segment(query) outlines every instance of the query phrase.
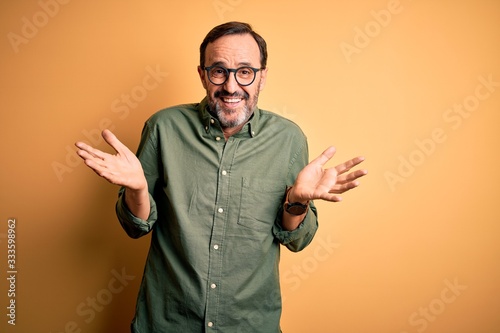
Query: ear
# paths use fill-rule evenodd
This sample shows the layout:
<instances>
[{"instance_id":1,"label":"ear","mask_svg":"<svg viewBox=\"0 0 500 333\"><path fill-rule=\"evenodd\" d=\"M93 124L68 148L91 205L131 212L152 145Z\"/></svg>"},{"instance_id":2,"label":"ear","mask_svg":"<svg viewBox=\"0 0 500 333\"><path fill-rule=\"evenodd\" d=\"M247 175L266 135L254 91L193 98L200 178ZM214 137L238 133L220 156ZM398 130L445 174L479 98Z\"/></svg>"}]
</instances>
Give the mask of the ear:
<instances>
[{"instance_id":1,"label":"ear","mask_svg":"<svg viewBox=\"0 0 500 333\"><path fill-rule=\"evenodd\" d=\"M260 71L261 79L259 85L259 91L261 91L263 90L266 83L268 70L268 67L265 68Z\"/></svg>"},{"instance_id":2,"label":"ear","mask_svg":"<svg viewBox=\"0 0 500 333\"><path fill-rule=\"evenodd\" d=\"M197 68L200 79L205 90L207 89L206 76L206 71L199 66Z\"/></svg>"}]
</instances>

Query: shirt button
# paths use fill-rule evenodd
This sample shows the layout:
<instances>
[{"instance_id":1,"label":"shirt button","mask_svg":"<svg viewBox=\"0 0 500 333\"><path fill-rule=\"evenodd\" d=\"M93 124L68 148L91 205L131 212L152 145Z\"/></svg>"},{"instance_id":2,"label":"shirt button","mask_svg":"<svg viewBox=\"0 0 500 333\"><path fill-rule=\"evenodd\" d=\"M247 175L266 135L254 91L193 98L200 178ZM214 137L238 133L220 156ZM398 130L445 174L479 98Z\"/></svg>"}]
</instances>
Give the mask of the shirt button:
<instances>
[{"instance_id":1,"label":"shirt button","mask_svg":"<svg viewBox=\"0 0 500 333\"><path fill-rule=\"evenodd\" d=\"M213 327L214 323L213 325L213 322L209 322L207 323L208 327Z\"/></svg>"},{"instance_id":2,"label":"shirt button","mask_svg":"<svg viewBox=\"0 0 500 333\"><path fill-rule=\"evenodd\" d=\"M214 119L210 119L211 124L214 124L215 122L215 120Z\"/></svg>"},{"instance_id":3,"label":"shirt button","mask_svg":"<svg viewBox=\"0 0 500 333\"><path fill-rule=\"evenodd\" d=\"M211 288L214 289L216 288L216 284L211 284Z\"/></svg>"},{"instance_id":4,"label":"shirt button","mask_svg":"<svg viewBox=\"0 0 500 333\"><path fill-rule=\"evenodd\" d=\"M214 245L213 247L215 250L219 249L219 246L218 245Z\"/></svg>"},{"instance_id":5,"label":"shirt button","mask_svg":"<svg viewBox=\"0 0 500 333\"><path fill-rule=\"evenodd\" d=\"M218 211L219 213L223 213L224 210L221 208L219 208Z\"/></svg>"},{"instance_id":6,"label":"shirt button","mask_svg":"<svg viewBox=\"0 0 500 333\"><path fill-rule=\"evenodd\" d=\"M216 137L215 139L216 141L220 141L222 139L220 137Z\"/></svg>"},{"instance_id":7,"label":"shirt button","mask_svg":"<svg viewBox=\"0 0 500 333\"><path fill-rule=\"evenodd\" d=\"M223 170L222 173L222 175L227 175L227 171Z\"/></svg>"}]
</instances>

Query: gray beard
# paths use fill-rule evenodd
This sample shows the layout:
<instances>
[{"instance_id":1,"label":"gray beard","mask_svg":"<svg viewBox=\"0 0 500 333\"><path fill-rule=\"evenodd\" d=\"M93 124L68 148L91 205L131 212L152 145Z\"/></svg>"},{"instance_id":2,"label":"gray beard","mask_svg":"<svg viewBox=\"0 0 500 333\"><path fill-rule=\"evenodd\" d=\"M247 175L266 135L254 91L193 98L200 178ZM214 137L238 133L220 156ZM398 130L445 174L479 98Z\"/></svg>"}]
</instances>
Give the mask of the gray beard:
<instances>
[{"instance_id":1,"label":"gray beard","mask_svg":"<svg viewBox=\"0 0 500 333\"><path fill-rule=\"evenodd\" d=\"M239 111L224 108L219 104L217 100L211 100L210 98L208 102L211 114L218 119L223 129L224 128L232 128L237 127L245 123L249 120L252 115L253 111L257 104L259 93L257 92L251 104L250 108L247 102L250 100L245 100L245 104L242 110L236 119L232 120L228 120L226 117L227 114L231 114Z\"/></svg>"},{"instance_id":2,"label":"gray beard","mask_svg":"<svg viewBox=\"0 0 500 333\"><path fill-rule=\"evenodd\" d=\"M232 128L237 127L245 123L251 116L252 112L247 105L243 105L243 112L240 112L237 118L230 120L225 117L227 113L233 113L239 111L232 110L228 110L220 106L219 103L215 103L215 114L220 123L223 128Z\"/></svg>"}]
</instances>

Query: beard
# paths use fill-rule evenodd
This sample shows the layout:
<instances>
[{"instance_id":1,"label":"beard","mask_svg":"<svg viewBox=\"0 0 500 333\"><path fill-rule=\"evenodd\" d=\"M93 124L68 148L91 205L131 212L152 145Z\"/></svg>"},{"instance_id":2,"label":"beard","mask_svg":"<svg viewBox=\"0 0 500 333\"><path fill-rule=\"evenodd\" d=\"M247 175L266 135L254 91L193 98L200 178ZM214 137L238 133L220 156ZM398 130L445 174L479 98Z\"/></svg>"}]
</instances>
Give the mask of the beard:
<instances>
[{"instance_id":1,"label":"beard","mask_svg":"<svg viewBox=\"0 0 500 333\"><path fill-rule=\"evenodd\" d=\"M258 90L252 99L247 92L238 92L230 93L223 89L222 89L215 92L213 98L210 96L208 102L210 113L218 119L223 129L224 128L232 128L237 127L247 122L252 115L253 111L257 104L259 94ZM242 106L235 109L224 107L219 98L241 98L244 103Z\"/></svg>"}]
</instances>

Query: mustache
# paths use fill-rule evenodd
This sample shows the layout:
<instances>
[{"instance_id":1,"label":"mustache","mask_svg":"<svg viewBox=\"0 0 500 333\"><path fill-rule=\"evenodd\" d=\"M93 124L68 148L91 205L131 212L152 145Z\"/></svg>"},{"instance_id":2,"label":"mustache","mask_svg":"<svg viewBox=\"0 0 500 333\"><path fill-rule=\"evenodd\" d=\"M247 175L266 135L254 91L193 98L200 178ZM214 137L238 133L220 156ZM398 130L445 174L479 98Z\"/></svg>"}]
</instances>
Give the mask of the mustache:
<instances>
[{"instance_id":1,"label":"mustache","mask_svg":"<svg viewBox=\"0 0 500 333\"><path fill-rule=\"evenodd\" d=\"M215 92L214 95L215 98L224 97L240 98L247 99L249 98L249 94L245 92L240 93L240 92L229 93L229 92L223 89Z\"/></svg>"}]
</instances>

